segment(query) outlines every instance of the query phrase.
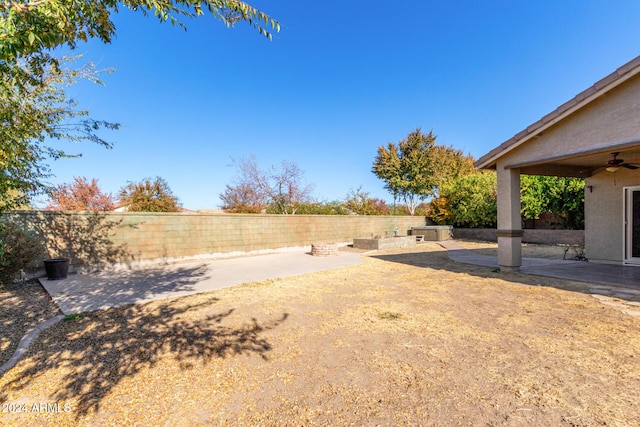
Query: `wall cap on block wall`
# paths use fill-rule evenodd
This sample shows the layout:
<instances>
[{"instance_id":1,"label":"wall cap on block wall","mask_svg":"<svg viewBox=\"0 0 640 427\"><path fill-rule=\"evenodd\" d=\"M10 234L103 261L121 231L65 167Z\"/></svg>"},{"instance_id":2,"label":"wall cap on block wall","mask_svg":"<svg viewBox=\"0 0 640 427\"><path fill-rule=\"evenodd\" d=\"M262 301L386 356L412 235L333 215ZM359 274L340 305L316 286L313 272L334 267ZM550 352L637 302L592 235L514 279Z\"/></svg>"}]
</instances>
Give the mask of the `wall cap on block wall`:
<instances>
[{"instance_id":1,"label":"wall cap on block wall","mask_svg":"<svg viewBox=\"0 0 640 427\"><path fill-rule=\"evenodd\" d=\"M496 236L499 237L521 237L524 235L524 231L521 229L517 229L519 230L496 230Z\"/></svg>"}]
</instances>

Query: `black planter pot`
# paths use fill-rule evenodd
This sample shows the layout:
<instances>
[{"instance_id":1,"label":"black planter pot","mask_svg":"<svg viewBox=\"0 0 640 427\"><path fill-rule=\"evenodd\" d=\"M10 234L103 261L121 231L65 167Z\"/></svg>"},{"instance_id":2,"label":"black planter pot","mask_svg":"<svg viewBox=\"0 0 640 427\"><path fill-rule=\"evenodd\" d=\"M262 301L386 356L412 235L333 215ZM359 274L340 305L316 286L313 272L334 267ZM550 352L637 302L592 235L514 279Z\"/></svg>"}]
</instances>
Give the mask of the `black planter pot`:
<instances>
[{"instance_id":1,"label":"black planter pot","mask_svg":"<svg viewBox=\"0 0 640 427\"><path fill-rule=\"evenodd\" d=\"M45 269L48 280L59 280L64 279L67 277L69 265L69 258L55 258L42 261L45 263Z\"/></svg>"}]
</instances>

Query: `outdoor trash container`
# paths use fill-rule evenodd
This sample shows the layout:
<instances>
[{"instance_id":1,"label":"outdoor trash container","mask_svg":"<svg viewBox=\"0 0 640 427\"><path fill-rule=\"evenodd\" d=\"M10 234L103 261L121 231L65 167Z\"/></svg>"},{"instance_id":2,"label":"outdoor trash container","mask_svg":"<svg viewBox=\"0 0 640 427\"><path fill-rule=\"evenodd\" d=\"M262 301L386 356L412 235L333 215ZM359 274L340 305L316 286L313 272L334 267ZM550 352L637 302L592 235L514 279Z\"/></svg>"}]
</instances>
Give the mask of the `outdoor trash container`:
<instances>
[{"instance_id":1,"label":"outdoor trash container","mask_svg":"<svg viewBox=\"0 0 640 427\"><path fill-rule=\"evenodd\" d=\"M68 273L69 263L69 258L55 258L53 259L44 260L45 269L48 280L58 280L66 278Z\"/></svg>"}]
</instances>

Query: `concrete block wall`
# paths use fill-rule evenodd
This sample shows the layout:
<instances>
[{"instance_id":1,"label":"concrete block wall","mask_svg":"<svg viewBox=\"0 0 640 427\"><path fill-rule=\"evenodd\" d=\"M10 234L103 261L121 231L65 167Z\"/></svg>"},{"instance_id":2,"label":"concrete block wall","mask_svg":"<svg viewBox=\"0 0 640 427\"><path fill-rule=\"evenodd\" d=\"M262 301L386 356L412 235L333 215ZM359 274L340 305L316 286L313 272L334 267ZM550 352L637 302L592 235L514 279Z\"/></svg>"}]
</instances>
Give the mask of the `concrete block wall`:
<instances>
[{"instance_id":1,"label":"concrete block wall","mask_svg":"<svg viewBox=\"0 0 640 427\"><path fill-rule=\"evenodd\" d=\"M553 244L564 244L584 246L585 235L584 230L559 230L537 229L524 229L524 234L522 239L524 243ZM497 241L496 229L472 229L454 228L453 232L454 238L459 239L481 240L488 241Z\"/></svg>"},{"instance_id":2,"label":"concrete block wall","mask_svg":"<svg viewBox=\"0 0 640 427\"><path fill-rule=\"evenodd\" d=\"M291 247L309 246L313 243L351 243L355 237L392 236L397 226L399 235L407 235L412 226L425 226L425 217L397 216L334 216L312 215L236 215L165 213L108 213L29 211L5 212L5 217L22 223L36 233L46 243L47 251L35 264L42 265L42 259L63 256L71 258L72 265L90 265L124 263L162 259L177 259L196 256L265 251Z\"/></svg>"}]
</instances>

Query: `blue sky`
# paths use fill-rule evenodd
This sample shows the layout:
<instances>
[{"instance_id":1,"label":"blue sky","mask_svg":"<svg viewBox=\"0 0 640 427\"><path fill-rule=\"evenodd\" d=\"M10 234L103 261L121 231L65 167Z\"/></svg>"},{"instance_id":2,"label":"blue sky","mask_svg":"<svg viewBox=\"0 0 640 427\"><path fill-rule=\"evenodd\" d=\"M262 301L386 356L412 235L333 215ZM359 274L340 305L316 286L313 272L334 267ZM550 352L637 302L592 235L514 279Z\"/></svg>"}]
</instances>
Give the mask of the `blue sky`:
<instances>
[{"instance_id":1,"label":"blue sky","mask_svg":"<svg viewBox=\"0 0 640 427\"><path fill-rule=\"evenodd\" d=\"M416 128L435 132L439 144L452 145L478 158L615 69L640 54L640 1L443 1L409 0L395 3L379 0L254 0L249 2L279 20L283 29L270 41L242 22L230 30L210 16L186 21L187 31L132 12L114 14L118 35L110 46L91 41L77 49L101 68L115 68L115 73L103 76L106 87L84 83L69 91L96 118L122 123L122 130L102 135L115 144L111 150L85 144L66 148L84 157L52 162L53 184L69 182L76 176L98 179L102 190L115 193L127 182L161 175L187 209L214 209L220 205L219 195L238 173L231 161L254 154L260 167L279 165L282 160L295 161L315 187L314 196L323 201L343 199L350 190L360 187L374 198L392 199L370 170L378 146L399 141Z\"/></svg>"}]
</instances>

